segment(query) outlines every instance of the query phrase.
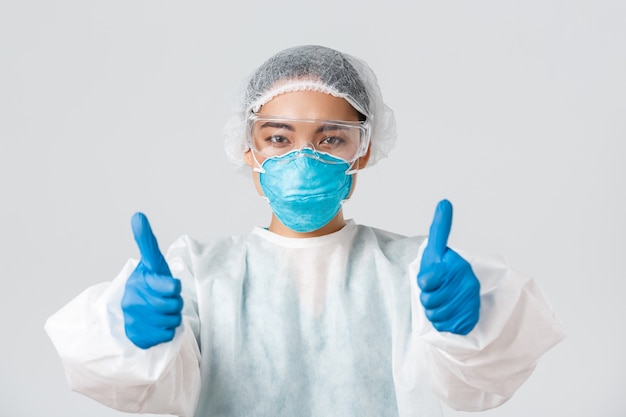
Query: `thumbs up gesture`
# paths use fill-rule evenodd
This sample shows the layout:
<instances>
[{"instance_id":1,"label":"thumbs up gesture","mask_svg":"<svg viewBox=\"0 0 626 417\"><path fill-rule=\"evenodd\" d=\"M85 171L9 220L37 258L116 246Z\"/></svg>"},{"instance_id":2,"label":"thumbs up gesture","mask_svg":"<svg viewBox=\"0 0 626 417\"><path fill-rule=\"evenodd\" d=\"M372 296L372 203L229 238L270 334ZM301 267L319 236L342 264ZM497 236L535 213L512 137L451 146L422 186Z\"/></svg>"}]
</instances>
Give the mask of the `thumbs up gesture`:
<instances>
[{"instance_id":1,"label":"thumbs up gesture","mask_svg":"<svg viewBox=\"0 0 626 417\"><path fill-rule=\"evenodd\" d=\"M427 245L423 253L419 272L417 278L418 285L421 290L420 300L424 308L427 317L438 331L464 335L468 334L478 322L480 306L480 284L473 272L469 263L454 251L447 247L447 243L451 228L452 220L452 204L446 200L442 200L437 206L431 227Z\"/></svg>"},{"instance_id":2,"label":"thumbs up gesture","mask_svg":"<svg viewBox=\"0 0 626 417\"><path fill-rule=\"evenodd\" d=\"M160 250L147 218L141 213L136 213L132 218L131 222L133 233L141 255L141 260L126 282L125 290L121 303L124 319L126 336L137 346L146 349L158 344L172 340L176 329L181 323L183 302L181 295L181 284L179 280L172 277L170 270Z\"/></svg>"}]
</instances>

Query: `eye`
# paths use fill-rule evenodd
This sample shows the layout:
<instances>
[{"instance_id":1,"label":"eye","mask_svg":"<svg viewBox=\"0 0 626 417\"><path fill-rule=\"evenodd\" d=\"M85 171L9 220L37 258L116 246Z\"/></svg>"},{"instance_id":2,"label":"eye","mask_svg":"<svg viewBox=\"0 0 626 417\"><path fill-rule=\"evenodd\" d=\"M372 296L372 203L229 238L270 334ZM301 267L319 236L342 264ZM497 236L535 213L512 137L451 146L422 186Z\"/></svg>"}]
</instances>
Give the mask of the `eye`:
<instances>
[{"instance_id":1,"label":"eye","mask_svg":"<svg viewBox=\"0 0 626 417\"><path fill-rule=\"evenodd\" d=\"M289 140L284 136L280 135L270 135L272 136L268 136L265 140L265 142L271 145L285 145L289 144Z\"/></svg>"},{"instance_id":2,"label":"eye","mask_svg":"<svg viewBox=\"0 0 626 417\"><path fill-rule=\"evenodd\" d=\"M320 142L323 146L324 145L335 147L345 143L345 141L343 138L336 136L327 136Z\"/></svg>"}]
</instances>

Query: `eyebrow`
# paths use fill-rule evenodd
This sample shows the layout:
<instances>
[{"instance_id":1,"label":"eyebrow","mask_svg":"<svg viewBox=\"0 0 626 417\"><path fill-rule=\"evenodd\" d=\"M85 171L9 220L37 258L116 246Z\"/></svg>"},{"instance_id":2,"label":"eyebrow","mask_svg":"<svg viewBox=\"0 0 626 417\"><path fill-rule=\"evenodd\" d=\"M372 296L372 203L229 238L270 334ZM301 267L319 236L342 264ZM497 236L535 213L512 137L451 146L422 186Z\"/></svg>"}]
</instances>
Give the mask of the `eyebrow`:
<instances>
[{"instance_id":1,"label":"eyebrow","mask_svg":"<svg viewBox=\"0 0 626 417\"><path fill-rule=\"evenodd\" d=\"M327 124L320 126L316 131L316 133L319 133L327 131L344 130L350 130L351 127L342 125L332 124Z\"/></svg>"},{"instance_id":2,"label":"eyebrow","mask_svg":"<svg viewBox=\"0 0 626 417\"><path fill-rule=\"evenodd\" d=\"M295 131L295 129L292 125L282 122L265 121L260 127L262 128L260 129L267 128L278 128L285 129L291 131Z\"/></svg>"},{"instance_id":3,"label":"eyebrow","mask_svg":"<svg viewBox=\"0 0 626 417\"><path fill-rule=\"evenodd\" d=\"M261 129L266 128L278 128L287 130L291 131L295 131L295 128L290 124L284 122L266 121L261 125ZM320 126L316 129L315 133L319 133L327 131L342 130L349 130L350 128L349 126L345 126L336 124L328 123L330 124L324 124Z\"/></svg>"}]
</instances>

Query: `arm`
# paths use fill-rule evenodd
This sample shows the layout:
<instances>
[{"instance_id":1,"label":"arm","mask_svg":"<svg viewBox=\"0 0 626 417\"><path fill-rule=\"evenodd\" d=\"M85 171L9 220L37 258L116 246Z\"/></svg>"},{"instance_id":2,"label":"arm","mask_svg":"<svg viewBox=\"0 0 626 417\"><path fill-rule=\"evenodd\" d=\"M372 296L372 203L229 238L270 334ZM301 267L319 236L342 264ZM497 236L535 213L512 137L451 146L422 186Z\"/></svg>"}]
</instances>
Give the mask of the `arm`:
<instances>
[{"instance_id":1,"label":"arm","mask_svg":"<svg viewBox=\"0 0 626 417\"><path fill-rule=\"evenodd\" d=\"M451 208L442 223L438 218L441 214L438 208L429 239L431 243L424 243L420 249L417 260L410 267L411 276L419 278L412 283L412 302L414 329L426 343L426 360L429 364L433 389L445 403L456 410L475 411L496 407L508 400L533 371L540 357L564 338L564 332L549 303L535 281L510 269L504 261L498 258L481 258L447 248L446 244L451 222ZM446 275L445 270L455 272L443 278L433 278L433 271ZM473 281L477 279L479 291L475 293ZM459 273L457 262L462 266L463 274ZM442 235L439 223L444 224ZM448 296L449 301L441 301Z\"/></svg>"},{"instance_id":2,"label":"arm","mask_svg":"<svg viewBox=\"0 0 626 417\"><path fill-rule=\"evenodd\" d=\"M436 330L426 317L419 300L420 289L415 284L413 289L414 331L418 332L426 344L426 359L430 366L432 388L450 408L466 411L477 411L493 408L507 401L534 370L541 356L564 338L564 330L543 293L535 281L510 269L505 262L497 258L476 258L459 251L462 256L468 260L481 283L481 301L480 318L472 331L465 336ZM412 264L412 271L418 272L419 260Z\"/></svg>"},{"instance_id":3,"label":"arm","mask_svg":"<svg viewBox=\"0 0 626 417\"><path fill-rule=\"evenodd\" d=\"M188 304L186 297L181 326L176 327L169 340L141 348L129 339L129 330L122 307L122 300L128 292L130 278L139 268L137 262L129 261L113 282L100 284L86 290L47 320L45 328L61 358L70 387L74 390L108 406L125 412L173 414L183 416L193 415L200 389L199 350L194 332L197 328L197 315L194 309L188 307L194 304L192 298ZM135 340L142 333L136 329ZM186 287L187 292L194 290Z\"/></svg>"}]
</instances>

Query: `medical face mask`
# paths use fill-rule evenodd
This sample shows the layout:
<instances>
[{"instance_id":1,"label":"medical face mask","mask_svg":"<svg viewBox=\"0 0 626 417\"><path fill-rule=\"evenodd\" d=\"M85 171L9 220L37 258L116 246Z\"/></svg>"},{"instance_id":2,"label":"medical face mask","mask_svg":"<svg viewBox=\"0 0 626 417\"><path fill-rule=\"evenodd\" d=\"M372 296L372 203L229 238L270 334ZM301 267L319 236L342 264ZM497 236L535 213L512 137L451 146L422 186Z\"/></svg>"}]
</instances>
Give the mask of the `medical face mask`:
<instances>
[{"instance_id":1,"label":"medical face mask","mask_svg":"<svg viewBox=\"0 0 626 417\"><path fill-rule=\"evenodd\" d=\"M347 199L351 189L353 170L348 162L325 153L316 152L311 149L304 149L290 152L282 156L268 158L255 170L259 172L260 185L264 194L277 218L291 230L302 233L318 230L331 221L340 210L342 202Z\"/></svg>"}]
</instances>

